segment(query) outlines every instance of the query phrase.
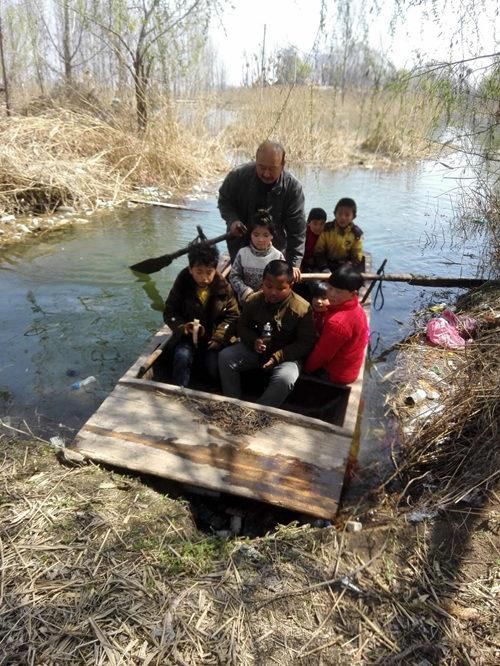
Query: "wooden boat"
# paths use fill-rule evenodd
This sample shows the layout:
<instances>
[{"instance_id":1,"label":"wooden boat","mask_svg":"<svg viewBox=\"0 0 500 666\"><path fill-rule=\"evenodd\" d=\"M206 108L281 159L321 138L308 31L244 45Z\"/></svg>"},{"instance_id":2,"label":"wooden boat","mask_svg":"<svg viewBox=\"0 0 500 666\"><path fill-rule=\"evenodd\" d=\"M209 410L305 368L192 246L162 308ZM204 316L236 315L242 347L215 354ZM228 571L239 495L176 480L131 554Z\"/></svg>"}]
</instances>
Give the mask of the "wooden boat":
<instances>
[{"instance_id":1,"label":"wooden boat","mask_svg":"<svg viewBox=\"0 0 500 666\"><path fill-rule=\"evenodd\" d=\"M280 409L260 406L248 400L237 400L208 392L203 386L188 390L159 380L163 346L171 332L164 326L155 336L146 350L120 379L112 392L77 434L72 446L84 456L95 461L208 489L246 497L331 520L337 511L350 451L357 434L364 370L352 385L337 385L306 375L301 375L287 401ZM222 421L211 417L220 413L233 417ZM370 306L368 302L364 306L368 318ZM250 397L251 383L247 387L246 398Z\"/></svg>"}]
</instances>

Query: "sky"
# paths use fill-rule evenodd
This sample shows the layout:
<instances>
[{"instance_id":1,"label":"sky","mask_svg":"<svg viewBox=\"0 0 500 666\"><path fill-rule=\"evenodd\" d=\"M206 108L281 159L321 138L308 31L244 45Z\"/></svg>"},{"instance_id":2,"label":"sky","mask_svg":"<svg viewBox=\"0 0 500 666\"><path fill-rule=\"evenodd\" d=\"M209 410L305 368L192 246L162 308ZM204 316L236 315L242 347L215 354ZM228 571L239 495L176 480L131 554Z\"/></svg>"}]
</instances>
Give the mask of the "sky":
<instances>
[{"instance_id":1,"label":"sky","mask_svg":"<svg viewBox=\"0 0 500 666\"><path fill-rule=\"evenodd\" d=\"M348 0L352 14L364 17L369 26L368 39L370 46L385 53L397 67L411 66L417 62L419 53L424 55L424 60L448 61L500 51L500 26L497 0L422 0L417 7L413 7L405 11L404 20L397 21L394 32L391 36L391 21L393 14L394 0L378 0L379 12L369 12L369 7L377 0ZM264 26L266 24L266 52L292 45L298 48L303 57L310 52L318 36L321 0L231 0L211 29L212 40L226 71L227 84L238 85L242 82L246 54L252 59L253 55L261 52ZM461 32L458 21L459 9L465 2L474 3L477 8L475 12L478 29L467 26ZM332 28L334 0L327 0L327 30Z\"/></svg>"}]
</instances>

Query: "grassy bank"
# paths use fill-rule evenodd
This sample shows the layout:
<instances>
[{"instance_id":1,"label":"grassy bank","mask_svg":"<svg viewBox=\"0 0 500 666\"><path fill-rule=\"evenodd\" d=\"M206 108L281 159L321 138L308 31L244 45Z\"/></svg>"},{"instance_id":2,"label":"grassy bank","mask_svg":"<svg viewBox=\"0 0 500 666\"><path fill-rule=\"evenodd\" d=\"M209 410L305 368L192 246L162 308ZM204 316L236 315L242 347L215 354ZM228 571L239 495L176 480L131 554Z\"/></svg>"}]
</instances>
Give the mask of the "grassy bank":
<instances>
[{"instance_id":1,"label":"grassy bank","mask_svg":"<svg viewBox=\"0 0 500 666\"><path fill-rule=\"evenodd\" d=\"M126 99L115 108L81 92L69 95L56 88L53 98L37 98L16 109L13 117L0 119L0 244L19 240L30 233L35 235L51 226L42 216L53 212L60 206L73 208L77 214L94 210L102 202L113 205L128 199L136 188L154 188L157 198L181 197L195 184L213 182L228 169L228 154L236 151L241 159L253 156L257 145L269 135L284 142L290 163L313 163L339 168L355 164L387 165L428 155L430 150L428 139L440 116L439 103L429 103L416 93L397 94L387 91L349 91L343 99L337 90L302 87L249 88L227 91L211 97L177 101L156 98L151 109L151 119L146 133L140 137L136 132L132 105ZM9 215L22 216L16 221L2 219Z\"/></svg>"},{"instance_id":2,"label":"grassy bank","mask_svg":"<svg viewBox=\"0 0 500 666\"><path fill-rule=\"evenodd\" d=\"M373 508L362 533L288 525L263 538L224 540L198 533L185 504L158 494L135 480L91 466L71 469L55 463L53 451L35 442L4 437L1 441L1 584L0 663L139 664L291 664L414 663L425 658L430 664L496 663L494 585L498 552L493 541L492 506L474 511L469 519L460 508L440 514L439 520L411 525L403 513L388 512L388 501ZM470 521L483 523L482 529L469 533Z\"/></svg>"},{"instance_id":3,"label":"grassy bank","mask_svg":"<svg viewBox=\"0 0 500 666\"><path fill-rule=\"evenodd\" d=\"M177 119L175 107L161 108L144 136L140 137L119 118L106 121L88 112L77 112L66 109L51 110L43 115L19 116L0 120L0 212L17 214L51 212L60 205L93 208L99 200L118 203L129 197L134 187L155 186L166 192L185 193L197 182L205 179L224 166L223 153L218 141L202 133L199 124L195 123L188 128Z\"/></svg>"}]
</instances>

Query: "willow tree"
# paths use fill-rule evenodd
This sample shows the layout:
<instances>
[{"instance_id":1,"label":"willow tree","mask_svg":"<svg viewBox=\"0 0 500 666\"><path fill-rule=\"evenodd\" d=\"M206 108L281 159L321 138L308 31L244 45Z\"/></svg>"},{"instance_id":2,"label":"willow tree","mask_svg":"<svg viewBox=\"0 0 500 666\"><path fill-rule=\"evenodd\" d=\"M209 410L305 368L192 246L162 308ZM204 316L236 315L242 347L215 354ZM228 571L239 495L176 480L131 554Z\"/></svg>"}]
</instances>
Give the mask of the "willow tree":
<instances>
[{"instance_id":1,"label":"willow tree","mask_svg":"<svg viewBox=\"0 0 500 666\"><path fill-rule=\"evenodd\" d=\"M118 59L129 71L133 81L138 125L139 131L144 131L148 122L148 96L153 70L165 50L165 45L170 41L178 42L178 38L190 20L205 25L213 7L217 4L219 0L144 0L141 4L124 0L109 0L100 15L91 17L91 21L99 28L103 37L114 50Z\"/></svg>"}]
</instances>

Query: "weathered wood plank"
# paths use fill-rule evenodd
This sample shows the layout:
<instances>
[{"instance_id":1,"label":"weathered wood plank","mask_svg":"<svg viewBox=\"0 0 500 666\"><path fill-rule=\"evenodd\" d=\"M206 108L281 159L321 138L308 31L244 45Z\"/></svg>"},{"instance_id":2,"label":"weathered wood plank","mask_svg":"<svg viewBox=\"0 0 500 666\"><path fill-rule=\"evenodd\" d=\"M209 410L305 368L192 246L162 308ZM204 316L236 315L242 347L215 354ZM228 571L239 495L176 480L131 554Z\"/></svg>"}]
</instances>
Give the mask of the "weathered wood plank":
<instances>
[{"instance_id":1,"label":"weathered wood plank","mask_svg":"<svg viewBox=\"0 0 500 666\"><path fill-rule=\"evenodd\" d=\"M198 418L189 403L161 393L145 393L141 388L119 385L77 435L75 446L78 451L91 459L212 489L253 498L330 519L335 514L343 482L345 466L351 439L345 436L326 437L324 431L312 425L308 428L284 421L275 421L255 434L236 437L205 421L203 417Z\"/></svg>"},{"instance_id":2,"label":"weathered wood plank","mask_svg":"<svg viewBox=\"0 0 500 666\"><path fill-rule=\"evenodd\" d=\"M333 425L324 421L297 413L288 412L278 408L259 405L255 403L215 394L209 394L205 392L146 379L129 378L128 373L118 381L118 385L126 385L146 392L161 393L174 399L184 397L191 397L195 400L209 400L220 403L228 403L254 410L279 418L306 428L314 428L335 435L348 438L352 437L353 431L348 429Z\"/></svg>"}]
</instances>

